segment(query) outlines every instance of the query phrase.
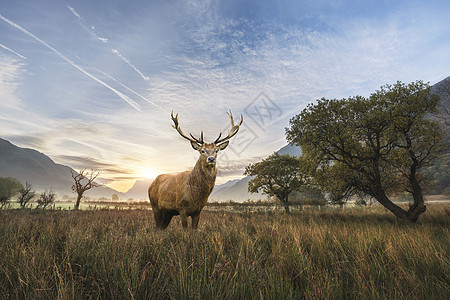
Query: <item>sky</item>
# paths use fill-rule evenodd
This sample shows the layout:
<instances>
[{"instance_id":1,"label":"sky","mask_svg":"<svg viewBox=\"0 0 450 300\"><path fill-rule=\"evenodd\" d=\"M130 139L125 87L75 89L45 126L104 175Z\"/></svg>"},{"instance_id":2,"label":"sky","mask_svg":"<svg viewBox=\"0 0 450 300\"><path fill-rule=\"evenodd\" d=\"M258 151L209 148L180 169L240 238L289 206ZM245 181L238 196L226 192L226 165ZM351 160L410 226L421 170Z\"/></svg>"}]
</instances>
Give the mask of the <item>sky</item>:
<instances>
[{"instance_id":1,"label":"sky","mask_svg":"<svg viewBox=\"0 0 450 300\"><path fill-rule=\"evenodd\" d=\"M319 98L342 98L358 95L367 96L385 84L421 80L434 84L450 75L450 0L409 1L360 0L310 1L303 0L255 1L229 0L182 1L124 0L30 0L26 1L2 0L0 4L0 136L21 147L33 148L51 157L55 162L79 169L87 168L101 170L101 182L122 192L130 188L136 180L161 174L188 170L194 166L199 154L172 127L170 112L178 113L182 131L198 136L202 130L208 143L214 141L221 131L226 134L231 124L226 112L231 110L237 122L242 113L244 121L239 132L218 156L218 184L242 177L246 165L260 160L286 145L285 130L291 118Z\"/></svg>"}]
</instances>

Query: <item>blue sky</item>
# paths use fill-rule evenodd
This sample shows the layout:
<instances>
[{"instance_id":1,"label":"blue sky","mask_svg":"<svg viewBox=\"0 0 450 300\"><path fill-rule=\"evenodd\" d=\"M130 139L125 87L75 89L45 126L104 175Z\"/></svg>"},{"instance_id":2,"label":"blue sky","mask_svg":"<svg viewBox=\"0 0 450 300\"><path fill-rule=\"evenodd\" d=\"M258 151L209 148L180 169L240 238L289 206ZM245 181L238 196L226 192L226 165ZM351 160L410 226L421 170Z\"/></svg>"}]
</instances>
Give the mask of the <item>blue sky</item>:
<instances>
[{"instance_id":1,"label":"blue sky","mask_svg":"<svg viewBox=\"0 0 450 300\"><path fill-rule=\"evenodd\" d=\"M356 95L367 96L382 85L398 81L409 82L420 79L434 84L450 75L450 1L163 1L125 0L85 1L34 0L25 1L3 0L0 4L0 136L20 146L34 148L52 157L55 161L76 168L94 168L102 171L102 181L124 192L137 179L161 173L182 171L193 167L198 155L171 126L170 114L172 110L178 113L183 131L198 134L203 130L208 141L214 140L221 130L226 132L229 121L226 112L231 109L237 118L241 112L244 117L244 125L229 147L219 157L219 183L242 176L246 164L259 160L285 145L284 131L289 119L318 97L341 98Z\"/></svg>"}]
</instances>

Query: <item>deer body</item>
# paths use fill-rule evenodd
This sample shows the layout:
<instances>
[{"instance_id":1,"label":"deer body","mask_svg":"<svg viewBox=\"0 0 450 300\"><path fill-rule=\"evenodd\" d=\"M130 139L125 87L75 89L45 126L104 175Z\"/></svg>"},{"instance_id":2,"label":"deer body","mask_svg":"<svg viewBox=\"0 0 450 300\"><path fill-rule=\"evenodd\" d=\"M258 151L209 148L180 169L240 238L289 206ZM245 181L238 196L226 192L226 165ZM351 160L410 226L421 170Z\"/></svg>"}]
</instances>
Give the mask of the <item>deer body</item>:
<instances>
[{"instance_id":1,"label":"deer body","mask_svg":"<svg viewBox=\"0 0 450 300\"><path fill-rule=\"evenodd\" d=\"M229 142L227 140L236 134L243 120L242 117L239 124L235 126L230 112L232 127L228 136L222 139L218 138L214 143L204 143L202 132L201 139L191 138L185 135L181 130L178 123L178 118L172 116L175 126L172 126L179 132L181 136L189 140L193 148L199 152L200 156L196 164L192 170L176 174L167 174L159 175L149 187L148 192L157 228L164 229L168 226L173 216L180 214L183 228L188 227L187 218L192 217L192 228L196 229L198 225L199 217L201 211L206 204L209 196L214 187L217 173L216 162L217 152L226 148Z\"/></svg>"}]
</instances>

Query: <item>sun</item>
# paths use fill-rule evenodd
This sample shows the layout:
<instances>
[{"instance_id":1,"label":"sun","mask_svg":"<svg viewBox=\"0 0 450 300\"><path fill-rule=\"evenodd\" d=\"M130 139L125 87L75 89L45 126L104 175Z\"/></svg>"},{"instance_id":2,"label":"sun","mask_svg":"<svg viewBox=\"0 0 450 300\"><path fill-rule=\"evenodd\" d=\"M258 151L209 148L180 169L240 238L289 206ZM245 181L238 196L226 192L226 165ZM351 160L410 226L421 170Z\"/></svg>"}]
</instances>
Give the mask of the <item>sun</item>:
<instances>
[{"instance_id":1,"label":"sun","mask_svg":"<svg viewBox=\"0 0 450 300\"><path fill-rule=\"evenodd\" d=\"M154 178L158 176L159 174L160 173L156 171L151 169L144 169L141 175L142 177L147 178Z\"/></svg>"}]
</instances>

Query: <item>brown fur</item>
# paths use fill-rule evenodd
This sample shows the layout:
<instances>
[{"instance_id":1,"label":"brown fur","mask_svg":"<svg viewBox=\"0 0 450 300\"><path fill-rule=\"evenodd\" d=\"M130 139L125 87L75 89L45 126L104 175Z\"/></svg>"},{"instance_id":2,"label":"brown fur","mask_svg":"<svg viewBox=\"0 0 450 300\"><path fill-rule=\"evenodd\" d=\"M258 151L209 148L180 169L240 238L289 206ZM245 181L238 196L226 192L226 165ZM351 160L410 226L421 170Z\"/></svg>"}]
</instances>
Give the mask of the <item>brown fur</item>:
<instances>
[{"instance_id":1,"label":"brown fur","mask_svg":"<svg viewBox=\"0 0 450 300\"><path fill-rule=\"evenodd\" d=\"M168 226L171 220L174 215L180 215L183 228L188 227L187 220L188 215L192 218L192 228L196 229L198 225L199 217L201 211L207 202L208 198L214 187L217 173L216 164L207 162L207 158L212 156L216 159L217 151L224 149L228 144L228 142L224 145L204 144L199 148L193 147L200 152L200 156L195 166L192 171L187 171L177 174L167 174L159 175L150 186L148 190L149 196L155 219L157 228L164 229Z\"/></svg>"}]
</instances>

